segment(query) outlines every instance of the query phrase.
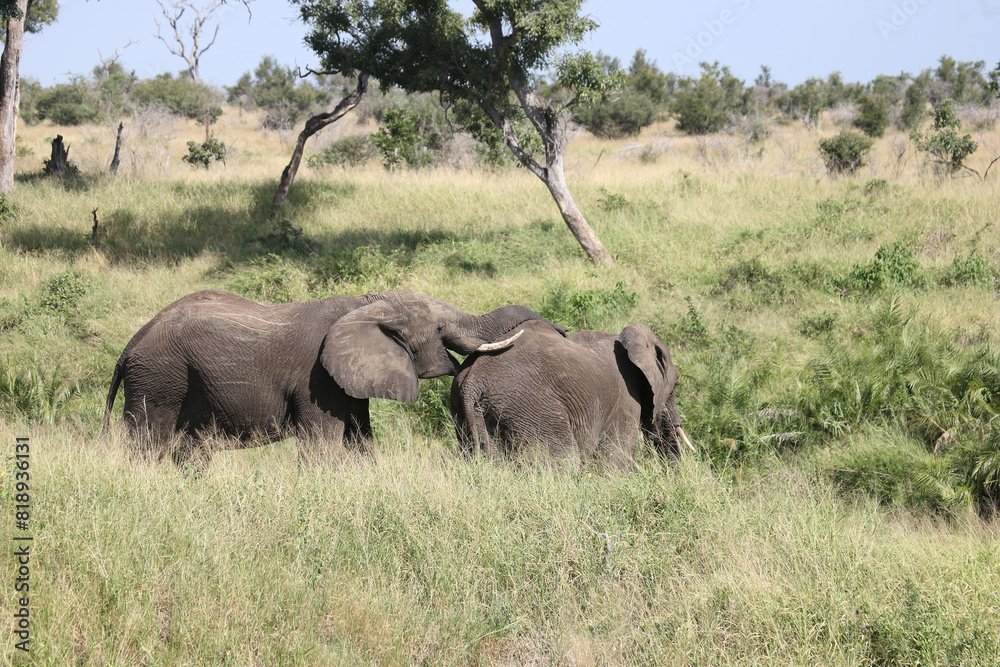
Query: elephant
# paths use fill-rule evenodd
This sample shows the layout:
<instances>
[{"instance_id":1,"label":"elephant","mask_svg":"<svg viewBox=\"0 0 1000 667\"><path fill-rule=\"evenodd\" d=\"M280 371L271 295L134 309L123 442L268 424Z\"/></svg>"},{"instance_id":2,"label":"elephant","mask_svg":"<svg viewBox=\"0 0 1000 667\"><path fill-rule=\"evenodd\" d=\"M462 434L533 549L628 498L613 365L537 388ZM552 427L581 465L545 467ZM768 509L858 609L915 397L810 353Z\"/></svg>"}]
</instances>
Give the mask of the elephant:
<instances>
[{"instance_id":1,"label":"elephant","mask_svg":"<svg viewBox=\"0 0 1000 667\"><path fill-rule=\"evenodd\" d=\"M645 324L630 324L617 335L602 331L581 331L565 337L539 322L525 322L508 346L496 351L477 352L465 359L451 387L450 406L461 448L468 454L496 455L524 445L538 445L556 458L600 459L619 469L633 469L639 431L649 438L658 451L676 460L680 453L679 441L694 449L682 427L675 393L680 374L671 359L669 347Z\"/></svg>"},{"instance_id":2,"label":"elephant","mask_svg":"<svg viewBox=\"0 0 1000 667\"><path fill-rule=\"evenodd\" d=\"M418 396L418 380L456 374L459 362L448 351L468 355L525 321L538 320L558 334L567 329L549 322L524 306L507 305L480 316L468 314L447 303L419 293L399 291L359 296L335 296L306 302L265 304L217 289L190 294L165 307L133 336L116 363L107 398L102 429L106 434L119 385L124 382L123 419L130 434L147 444L146 451L166 454L166 443L177 436L190 447L211 431L233 437L238 448L255 446L297 433L300 458L320 456L323 443L358 443L361 450L371 437L369 397L411 401Z\"/></svg>"}]
</instances>

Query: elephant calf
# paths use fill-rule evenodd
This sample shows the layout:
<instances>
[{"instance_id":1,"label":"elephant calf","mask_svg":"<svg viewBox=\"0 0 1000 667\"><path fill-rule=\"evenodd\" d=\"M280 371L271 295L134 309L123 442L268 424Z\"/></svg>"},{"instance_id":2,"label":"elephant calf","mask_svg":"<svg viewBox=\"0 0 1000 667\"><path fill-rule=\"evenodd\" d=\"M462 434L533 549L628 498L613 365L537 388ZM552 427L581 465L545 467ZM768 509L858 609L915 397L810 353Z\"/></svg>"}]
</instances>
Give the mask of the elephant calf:
<instances>
[{"instance_id":1,"label":"elephant calf","mask_svg":"<svg viewBox=\"0 0 1000 667\"><path fill-rule=\"evenodd\" d=\"M538 322L527 322L518 327L522 333L504 350L475 353L466 359L452 385L451 406L460 443L466 451L492 455L520 444L540 444L556 457L601 458L622 469L633 465L639 430L650 438L659 452L678 458L680 440L693 449L683 430L675 396L679 373L671 360L669 348L646 324L632 324L618 335L600 331L582 331L565 338L550 327Z\"/></svg>"}]
</instances>

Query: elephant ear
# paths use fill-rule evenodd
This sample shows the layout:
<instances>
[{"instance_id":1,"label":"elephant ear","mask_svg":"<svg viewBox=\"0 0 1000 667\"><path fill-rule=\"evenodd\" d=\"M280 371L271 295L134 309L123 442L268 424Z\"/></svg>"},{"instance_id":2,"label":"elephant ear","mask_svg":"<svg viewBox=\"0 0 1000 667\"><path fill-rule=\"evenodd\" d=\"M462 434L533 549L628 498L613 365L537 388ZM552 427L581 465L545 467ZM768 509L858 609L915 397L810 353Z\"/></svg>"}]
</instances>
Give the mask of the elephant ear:
<instances>
[{"instance_id":1,"label":"elephant ear","mask_svg":"<svg viewBox=\"0 0 1000 667\"><path fill-rule=\"evenodd\" d=\"M654 404L658 405L667 398L663 394L664 390L669 390L677 381L679 374L671 361L669 347L645 324L633 324L622 330L618 340L625 349L630 362L639 369L648 382L654 397Z\"/></svg>"},{"instance_id":2,"label":"elephant ear","mask_svg":"<svg viewBox=\"0 0 1000 667\"><path fill-rule=\"evenodd\" d=\"M403 318L396 308L386 301L376 301L353 311L341 318L331 326L324 342L321 358L323 367L346 393L355 398L383 398L406 402L416 400L419 388L418 379L411 354L408 349L402 332Z\"/></svg>"}]
</instances>

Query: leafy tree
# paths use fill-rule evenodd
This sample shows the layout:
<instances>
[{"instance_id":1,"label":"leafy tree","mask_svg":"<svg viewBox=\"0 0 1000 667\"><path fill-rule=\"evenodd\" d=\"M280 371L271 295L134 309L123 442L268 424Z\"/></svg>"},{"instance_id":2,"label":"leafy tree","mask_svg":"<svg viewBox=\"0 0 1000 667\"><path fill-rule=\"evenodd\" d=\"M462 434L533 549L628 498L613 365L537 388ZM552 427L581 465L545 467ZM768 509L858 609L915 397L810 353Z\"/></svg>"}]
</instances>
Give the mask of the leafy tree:
<instances>
[{"instance_id":1,"label":"leafy tree","mask_svg":"<svg viewBox=\"0 0 1000 667\"><path fill-rule=\"evenodd\" d=\"M998 62L996 68L989 73L988 89L996 98L1000 99L1000 62Z\"/></svg>"},{"instance_id":2,"label":"leafy tree","mask_svg":"<svg viewBox=\"0 0 1000 667\"><path fill-rule=\"evenodd\" d=\"M889 124L888 104L883 100L870 95L866 95L861 98L859 113L854 125L868 136L874 138L881 138Z\"/></svg>"},{"instance_id":3,"label":"leafy tree","mask_svg":"<svg viewBox=\"0 0 1000 667\"><path fill-rule=\"evenodd\" d=\"M390 109L385 112L384 126L371 136L371 140L381 153L386 170L392 170L402 162L412 167L429 165L433 160L423 143L418 129L419 119L416 113L403 109Z\"/></svg>"},{"instance_id":4,"label":"leafy tree","mask_svg":"<svg viewBox=\"0 0 1000 667\"><path fill-rule=\"evenodd\" d=\"M360 70L378 78L383 86L397 86L411 92L440 91L442 101L451 108L465 107L454 117L478 139L492 146L505 145L518 162L543 181L558 204L564 220L593 262L613 263L610 254L587 223L564 182L563 152L570 139L569 115L574 107L606 95L618 86L621 76L609 74L591 53L567 53L564 48L578 44L598 25L591 17L580 15L582 0L472 0L475 8L468 20L442 0L296 0L310 29L307 41L329 71ZM538 71L553 68L557 83L571 95L564 103L543 99L536 85ZM392 47L372 53L365 46L382 39Z\"/></svg>"},{"instance_id":5,"label":"leafy tree","mask_svg":"<svg viewBox=\"0 0 1000 667\"><path fill-rule=\"evenodd\" d=\"M92 72L97 102L103 114L122 114L128 111L131 92L138 80L134 71L126 71L119 63L113 61L103 63L95 67Z\"/></svg>"},{"instance_id":6,"label":"leafy tree","mask_svg":"<svg viewBox=\"0 0 1000 667\"><path fill-rule=\"evenodd\" d=\"M292 68L280 65L274 57L265 55L251 75L250 71L244 73L233 87L227 87L229 103L240 103L263 110L265 114L262 124L265 128L282 129L296 125L302 117L317 105L325 104L330 101L330 94L302 81Z\"/></svg>"},{"instance_id":7,"label":"leafy tree","mask_svg":"<svg viewBox=\"0 0 1000 667\"><path fill-rule=\"evenodd\" d=\"M718 62L711 64L703 62L699 64L703 72L698 79L685 78L678 81L678 87L670 106L670 110L677 119L677 128L683 132L696 135L719 132L736 113L745 113L749 96L741 80L734 76L726 66L720 66Z\"/></svg>"},{"instance_id":8,"label":"leafy tree","mask_svg":"<svg viewBox=\"0 0 1000 667\"><path fill-rule=\"evenodd\" d=\"M926 114L926 107L929 99L926 87L927 83L919 78L914 80L905 91L902 107L899 118L899 124L903 129L912 130L918 127Z\"/></svg>"},{"instance_id":9,"label":"leafy tree","mask_svg":"<svg viewBox=\"0 0 1000 667\"><path fill-rule=\"evenodd\" d=\"M779 106L786 115L801 119L809 127L813 127L818 123L821 113L827 106L827 100L824 90L824 83L822 79L813 77L798 85L784 95L779 102Z\"/></svg>"},{"instance_id":10,"label":"leafy tree","mask_svg":"<svg viewBox=\"0 0 1000 667\"><path fill-rule=\"evenodd\" d=\"M34 34L40 32L45 26L50 25L56 21L59 9L58 0L32 0L28 3L27 12L27 16L24 26L24 32ZM0 41L6 41L6 20L0 23Z\"/></svg>"},{"instance_id":11,"label":"leafy tree","mask_svg":"<svg viewBox=\"0 0 1000 667\"><path fill-rule=\"evenodd\" d=\"M629 66L627 84L629 88L646 95L659 107L665 105L677 88L677 76L672 73L665 73L660 70L655 61L647 61L645 49L637 49Z\"/></svg>"},{"instance_id":12,"label":"leafy tree","mask_svg":"<svg viewBox=\"0 0 1000 667\"><path fill-rule=\"evenodd\" d=\"M944 54L939 60L939 64L934 73L936 80L944 85L944 96L959 102L981 103L986 100L988 87L988 83L983 73L985 69L985 61L958 61Z\"/></svg>"},{"instance_id":13,"label":"leafy tree","mask_svg":"<svg viewBox=\"0 0 1000 667\"><path fill-rule=\"evenodd\" d=\"M657 68L655 63L646 60L644 51L640 49L636 52L623 83L623 88L620 93L607 99L601 99L587 105L582 105L574 111L573 118L597 136L612 139L636 135L654 122L665 101L670 80ZM604 63L606 73L610 76L621 68L615 59ZM596 57L601 60L600 54Z\"/></svg>"},{"instance_id":14,"label":"leafy tree","mask_svg":"<svg viewBox=\"0 0 1000 667\"><path fill-rule=\"evenodd\" d=\"M958 132L961 128L961 122L955 113L953 102L946 99L934 110L932 128L926 135L915 129L911 134L911 138L915 143L917 150L929 154L936 163L944 168L951 175L963 169L978 173L966 166L963 161L978 149L978 145L968 133L961 137Z\"/></svg>"},{"instance_id":15,"label":"leafy tree","mask_svg":"<svg viewBox=\"0 0 1000 667\"><path fill-rule=\"evenodd\" d=\"M0 57L0 193L8 193L13 191L15 150L16 122L19 103L19 64L23 47L23 37L28 0L0 0L0 23L6 23L6 28L3 51Z\"/></svg>"}]
</instances>

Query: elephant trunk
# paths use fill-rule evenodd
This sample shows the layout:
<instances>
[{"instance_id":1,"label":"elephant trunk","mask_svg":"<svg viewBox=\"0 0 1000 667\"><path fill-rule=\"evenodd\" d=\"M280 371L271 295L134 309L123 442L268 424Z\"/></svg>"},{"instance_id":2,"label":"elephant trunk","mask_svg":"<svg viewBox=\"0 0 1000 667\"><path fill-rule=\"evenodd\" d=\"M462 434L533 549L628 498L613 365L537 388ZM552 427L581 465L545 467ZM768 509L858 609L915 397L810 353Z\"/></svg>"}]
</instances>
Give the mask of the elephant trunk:
<instances>
[{"instance_id":1,"label":"elephant trunk","mask_svg":"<svg viewBox=\"0 0 1000 667\"><path fill-rule=\"evenodd\" d=\"M464 314L458 318L457 326L444 334L443 339L446 347L463 355L470 355L483 345L494 341L525 321L534 320L548 321L530 309L519 305L507 305L480 316ZM562 333L566 332L565 327L549 322L553 327Z\"/></svg>"}]
</instances>

